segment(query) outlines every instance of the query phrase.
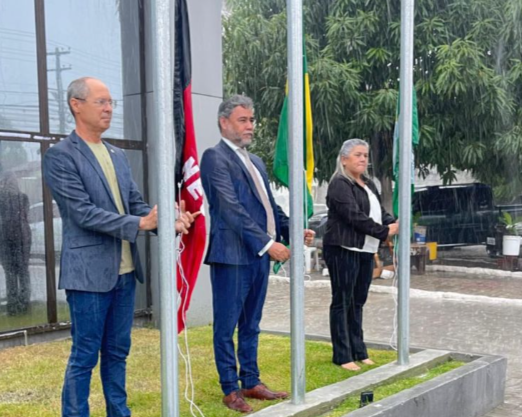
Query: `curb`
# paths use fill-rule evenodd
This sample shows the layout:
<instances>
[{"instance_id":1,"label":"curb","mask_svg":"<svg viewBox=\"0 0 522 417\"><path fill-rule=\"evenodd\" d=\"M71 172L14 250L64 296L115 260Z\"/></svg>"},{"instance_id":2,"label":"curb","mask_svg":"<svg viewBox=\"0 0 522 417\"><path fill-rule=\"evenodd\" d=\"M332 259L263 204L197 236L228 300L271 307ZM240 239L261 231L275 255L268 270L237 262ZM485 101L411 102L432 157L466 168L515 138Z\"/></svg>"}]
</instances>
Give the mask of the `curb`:
<instances>
[{"instance_id":1,"label":"curb","mask_svg":"<svg viewBox=\"0 0 522 417\"><path fill-rule=\"evenodd\" d=\"M431 291L415 289L410 289L410 297L413 298L437 300L457 301L464 302L472 302L486 304L507 306L522 307L522 299L513 299L476 295L464 294L453 292L449 292ZM370 292L384 294L397 295L397 289L393 287L371 284L370 288ZM305 282L305 288L330 288L330 280L309 280ZM290 278L275 276L271 275L269 278L271 282L288 283L290 282Z\"/></svg>"},{"instance_id":2,"label":"curb","mask_svg":"<svg viewBox=\"0 0 522 417\"><path fill-rule=\"evenodd\" d=\"M481 275L489 277L504 278L515 278L522 279L522 272L518 271L514 272L510 271L499 270L487 268L473 267L450 266L448 265L427 265L426 268L427 271L436 272L449 272L466 274Z\"/></svg>"}]
</instances>

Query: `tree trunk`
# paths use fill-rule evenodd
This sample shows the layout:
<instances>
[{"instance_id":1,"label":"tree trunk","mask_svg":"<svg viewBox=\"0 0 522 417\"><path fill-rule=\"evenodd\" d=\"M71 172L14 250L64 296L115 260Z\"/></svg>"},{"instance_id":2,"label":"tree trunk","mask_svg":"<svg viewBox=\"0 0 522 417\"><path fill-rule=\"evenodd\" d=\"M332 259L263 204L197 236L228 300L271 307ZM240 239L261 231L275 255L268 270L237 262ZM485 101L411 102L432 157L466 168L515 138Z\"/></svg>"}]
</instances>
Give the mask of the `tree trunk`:
<instances>
[{"instance_id":1,"label":"tree trunk","mask_svg":"<svg viewBox=\"0 0 522 417\"><path fill-rule=\"evenodd\" d=\"M393 209L392 205L393 203L393 191L392 182L390 178L386 176L379 177L381 184L381 201L383 206L388 213L393 214Z\"/></svg>"},{"instance_id":2,"label":"tree trunk","mask_svg":"<svg viewBox=\"0 0 522 417\"><path fill-rule=\"evenodd\" d=\"M384 132L378 132L373 135L370 145L371 160L372 164L371 174L378 179L381 185L381 198L382 204L386 211L392 214L392 207L393 191L391 178L387 175L384 160L387 155L392 152L389 142L389 139Z\"/></svg>"}]
</instances>

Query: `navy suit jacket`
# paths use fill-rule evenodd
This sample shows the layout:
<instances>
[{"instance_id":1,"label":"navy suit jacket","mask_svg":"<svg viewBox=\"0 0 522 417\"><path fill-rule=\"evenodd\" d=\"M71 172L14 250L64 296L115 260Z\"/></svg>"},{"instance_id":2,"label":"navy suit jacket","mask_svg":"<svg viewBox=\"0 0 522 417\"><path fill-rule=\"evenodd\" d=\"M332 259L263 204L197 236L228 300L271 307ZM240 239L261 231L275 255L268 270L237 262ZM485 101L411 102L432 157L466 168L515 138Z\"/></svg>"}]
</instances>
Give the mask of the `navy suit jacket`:
<instances>
[{"instance_id":1,"label":"navy suit jacket","mask_svg":"<svg viewBox=\"0 0 522 417\"><path fill-rule=\"evenodd\" d=\"M124 151L105 142L112 160L116 174L124 208L126 214L120 216L107 180L95 156L86 143L73 131L70 136L48 150L43 160L43 171L44 177L58 205L62 219L63 242L61 255L59 289L98 292L107 292L114 288L118 279L121 256L121 241L127 239L130 243L137 279L142 283L144 279L136 244L140 217L147 215L151 209L143 200L136 184L132 179L130 167Z\"/></svg>"},{"instance_id":2,"label":"navy suit jacket","mask_svg":"<svg viewBox=\"0 0 522 417\"><path fill-rule=\"evenodd\" d=\"M200 166L202 182L209 206L211 222L209 245L205 261L206 265L216 263L234 265L248 265L260 258L258 254L267 244L271 239L267 234L267 219L266 212L254 183L247 169L236 153L222 140L215 147L207 149L203 154ZM251 161L261 173L273 211L276 225L276 241L284 240L289 242L289 227L288 218L275 202L270 189L265 165L260 158L253 154L249 154Z\"/></svg>"}]
</instances>

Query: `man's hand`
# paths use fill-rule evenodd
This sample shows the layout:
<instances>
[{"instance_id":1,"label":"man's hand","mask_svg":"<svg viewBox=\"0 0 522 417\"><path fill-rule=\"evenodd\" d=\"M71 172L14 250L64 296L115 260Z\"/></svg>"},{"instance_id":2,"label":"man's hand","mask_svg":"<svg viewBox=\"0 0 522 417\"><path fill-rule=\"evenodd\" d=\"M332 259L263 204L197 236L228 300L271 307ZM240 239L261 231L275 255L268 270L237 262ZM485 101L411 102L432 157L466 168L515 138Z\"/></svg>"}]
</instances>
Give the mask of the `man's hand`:
<instances>
[{"instance_id":1,"label":"man's hand","mask_svg":"<svg viewBox=\"0 0 522 417\"><path fill-rule=\"evenodd\" d=\"M181 199L180 206L180 212L178 217L175 223L175 229L177 233L188 234L190 229L191 225L200 213L200 211L193 213L191 213L185 210L185 201Z\"/></svg>"},{"instance_id":2,"label":"man's hand","mask_svg":"<svg viewBox=\"0 0 522 417\"><path fill-rule=\"evenodd\" d=\"M283 262L287 261L290 257L290 251L287 247L280 243L276 242L274 242L268 250L267 252L273 260L281 262Z\"/></svg>"},{"instance_id":3,"label":"man's hand","mask_svg":"<svg viewBox=\"0 0 522 417\"><path fill-rule=\"evenodd\" d=\"M145 230L143 231L153 230L157 228L157 205L155 205L152 209L147 216L141 217L139 224L139 230Z\"/></svg>"},{"instance_id":4,"label":"man's hand","mask_svg":"<svg viewBox=\"0 0 522 417\"><path fill-rule=\"evenodd\" d=\"M309 229L305 229L304 232L304 241L305 245L309 246L312 244L315 237L315 233L313 230Z\"/></svg>"}]
</instances>

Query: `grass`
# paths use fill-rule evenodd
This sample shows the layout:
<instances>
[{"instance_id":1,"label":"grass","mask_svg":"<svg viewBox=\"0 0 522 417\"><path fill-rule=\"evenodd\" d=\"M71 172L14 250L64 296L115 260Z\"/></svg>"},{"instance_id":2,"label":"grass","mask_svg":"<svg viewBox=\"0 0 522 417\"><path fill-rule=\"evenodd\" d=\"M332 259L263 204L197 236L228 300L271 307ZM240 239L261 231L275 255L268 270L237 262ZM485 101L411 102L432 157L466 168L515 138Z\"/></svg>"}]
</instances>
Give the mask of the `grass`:
<instances>
[{"instance_id":1,"label":"grass","mask_svg":"<svg viewBox=\"0 0 522 417\"><path fill-rule=\"evenodd\" d=\"M70 349L70 341L59 341L50 343L7 349L0 352L0 417L54 417L60 414L60 396L65 368ZM133 334L133 346L128 361L127 387L130 406L135 417L159 417L161 413L160 358L160 333L153 329L134 329ZM189 330L188 334L195 388L195 401L206 417L237 417L238 413L227 409L222 403L222 393L219 386L212 348L212 332L209 326ZM371 366L363 365L361 371L349 373L331 362L331 344L323 342L306 342L307 391L340 381L395 360L395 352L370 350L370 355L377 365ZM263 334L260 341L259 362L263 381L273 389L290 391L290 338ZM90 400L92 417L105 417L104 402L98 370L94 370ZM180 416L190 416L189 406L182 391L185 387L184 364L180 359ZM249 404L257 411L277 402L249 400ZM183 345L183 334L178 341Z\"/></svg>"},{"instance_id":2,"label":"grass","mask_svg":"<svg viewBox=\"0 0 522 417\"><path fill-rule=\"evenodd\" d=\"M425 368L421 374L407 378L402 379L379 386L373 390L374 394L374 402L376 402L422 383L430 380L436 377L466 364L463 362L451 360L430 369ZM360 395L356 396L350 396L331 412L323 415L322 417L340 417L359 408L360 404Z\"/></svg>"},{"instance_id":3,"label":"grass","mask_svg":"<svg viewBox=\"0 0 522 417\"><path fill-rule=\"evenodd\" d=\"M54 417L60 414L60 394L66 364L70 349L70 340L8 349L0 352L0 416L5 417ZM160 361L159 331L151 329L134 329L133 334L133 346L128 361L128 377L127 384L130 406L135 417L160 417L161 411ZM195 401L207 417L218 417L237 416L236 412L226 409L222 404L222 396L213 357L211 328L207 327L190 329L188 333L195 387ZM261 334L259 353L259 362L263 380L268 386L280 390L290 390L290 338ZM319 342L307 342L306 348L307 364L307 391L336 382L358 373L349 373L331 363L331 347L329 343ZM94 370L90 401L92 417L104 417L104 401L98 373ZM387 351L370 351L371 356L376 362L375 366L364 366L360 373L392 361L396 359L395 353ZM248 400L256 411L276 402ZM190 416L189 405L183 399L180 403L180 416ZM180 388L184 389L184 363L180 361Z\"/></svg>"}]
</instances>

